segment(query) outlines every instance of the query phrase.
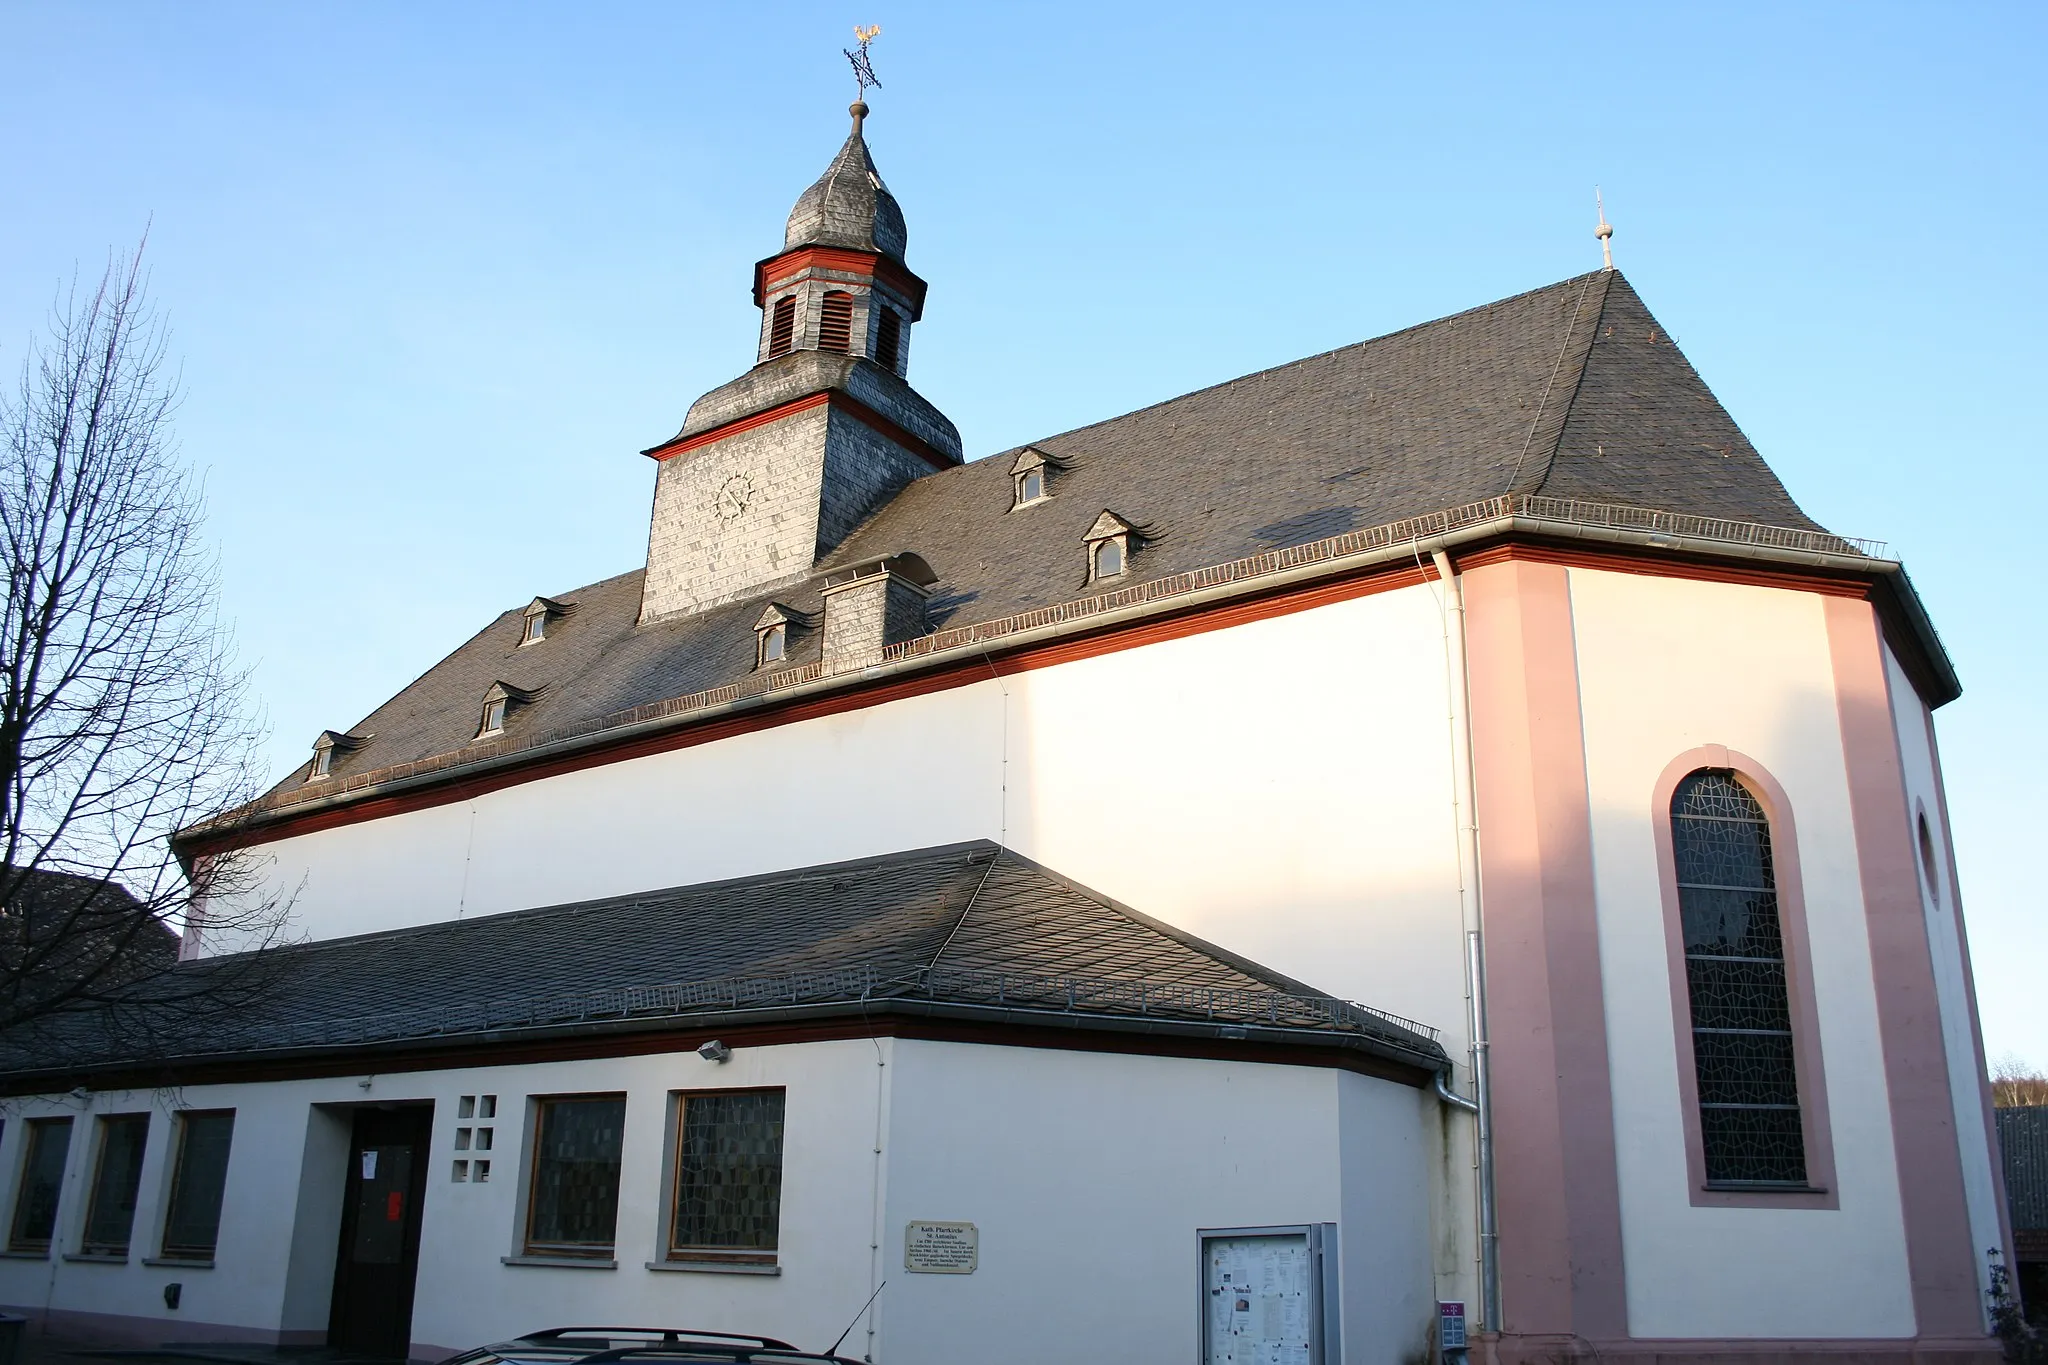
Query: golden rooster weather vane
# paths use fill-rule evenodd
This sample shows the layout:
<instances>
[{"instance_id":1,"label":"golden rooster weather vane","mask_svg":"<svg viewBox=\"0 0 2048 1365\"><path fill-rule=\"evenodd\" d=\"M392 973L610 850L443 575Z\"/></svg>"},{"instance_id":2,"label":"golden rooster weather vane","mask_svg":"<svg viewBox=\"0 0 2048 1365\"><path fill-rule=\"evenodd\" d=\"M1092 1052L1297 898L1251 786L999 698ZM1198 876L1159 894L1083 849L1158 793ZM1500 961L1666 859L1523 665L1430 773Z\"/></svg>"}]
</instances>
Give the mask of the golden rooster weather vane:
<instances>
[{"instance_id":1,"label":"golden rooster weather vane","mask_svg":"<svg viewBox=\"0 0 2048 1365\"><path fill-rule=\"evenodd\" d=\"M871 86L879 88L881 83L874 73L868 55L869 43L882 32L879 25L862 26L856 25L854 29L858 43L858 50L843 50L853 69L857 83L857 100L864 101L865 90Z\"/></svg>"}]
</instances>

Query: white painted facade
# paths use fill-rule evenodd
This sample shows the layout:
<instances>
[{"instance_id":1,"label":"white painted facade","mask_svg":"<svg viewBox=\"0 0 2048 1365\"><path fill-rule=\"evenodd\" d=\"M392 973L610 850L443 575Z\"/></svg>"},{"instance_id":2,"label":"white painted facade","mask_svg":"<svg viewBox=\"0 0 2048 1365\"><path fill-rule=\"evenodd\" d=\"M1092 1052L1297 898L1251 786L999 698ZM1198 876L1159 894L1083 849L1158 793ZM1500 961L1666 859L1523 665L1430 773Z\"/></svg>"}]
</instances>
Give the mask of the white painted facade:
<instances>
[{"instance_id":1,"label":"white painted facade","mask_svg":"<svg viewBox=\"0 0 2048 1365\"><path fill-rule=\"evenodd\" d=\"M1443 617L1434 585L1401 588L518 785L471 799L268 844L273 888L295 892L298 926L317 939L772 871L976 838L994 839L1095 890L1312 985L1438 1026L1463 1082L1467 1040ZM1892 1123L1824 598L1797 590L1579 568L1569 572L1574 657L1578 668L1630 1334L1653 1339L1906 1338L1916 1331ZM1348 1316L1393 1322L1434 1297L1475 1300L1471 1126L1450 1110L1383 1126L1385 1086L1318 1074L1315 1103L1243 1098L1222 1109L1303 1114L1291 1154L1252 1185L1271 1213L1198 1199L1220 1129L1163 1099L1121 1112L1096 1106L1125 1083L1063 1091L1056 1075L1218 1069L1182 1098L1280 1084L1293 1071L1031 1053L991 1070L963 1049L896 1043L903 1070L888 1087L887 1219L970 1217L985 1156L1040 1130L1014 1106L1033 1093L1095 1140L1034 1180L1015 1151L994 1184L1033 1194L1072 1180L1095 1192L1072 1212L1086 1226L1105 1190L1129 1193L1135 1221L1168 1219L1154 1201L1171 1190L1177 1227L1341 1218L1347 1270L1376 1258L1375 1284L1403 1284L1390 1304L1346 1286ZM1657 777L1680 753L1719 744L1754 758L1784 787L1795 816L1840 1207L1831 1209L1696 1207L1690 1198L1653 808ZM496 1191L455 1190L429 1222L414 1339L449 1346L476 1339L481 1323L444 1314L513 1272L541 1321L555 1277L475 1259ZM1951 912L1927 897L1972 1230L1981 1247L2001 1240L1959 939ZM959 1345L1000 1312L984 1296L1032 1303L1061 1253L1049 1242L963 1292L916 1281L891 1303L928 1303L933 1340ZM1926 808L1947 864L1924 708L1894 660L1891 689L1909 794ZM1340 1132L1414 1143L1400 1200L1353 1169L1361 1153L1330 1148ZM696 1069L688 1058L577 1064L576 1090L655 1086L651 1072ZM722 1283L693 1324L760 1328L764 1286ZM874 1113L862 1068L816 1077L843 1125ZM847 1227L784 1227L791 1281L809 1248L850 1245ZM864 1282L848 1262L801 1272L834 1304ZM1177 1281L1121 1290L1154 1322L1186 1287ZM295 1290L304 1331L326 1306L313 1277ZM655 1148L628 1143L628 1183L649 1181ZM1158 1173L1181 1161L1185 1178L1126 1182L1127 1167ZM1399 1225L1418 1230L1393 1242L1355 1231ZM901 1335L892 1361L926 1358Z\"/></svg>"},{"instance_id":2,"label":"white painted facade","mask_svg":"<svg viewBox=\"0 0 2048 1365\"><path fill-rule=\"evenodd\" d=\"M0 1169L19 1168L25 1117L66 1112L76 1117L58 1242L67 1251L79 1243L92 1116L154 1112L130 1262L0 1259L0 1302L110 1334L304 1339L325 1330L353 1108L430 1100L435 1114L413 1330L416 1353L436 1354L550 1325L580 1322L650 1323L776 1335L817 1350L839 1335L883 1278L889 1285L849 1338L848 1352L904 1365L1073 1359L1191 1359L1198 1331L1197 1228L1336 1221L1355 1231L1341 1253L1344 1362L1391 1365L1424 1347L1434 1306L1427 1266L1410 1252L1429 1238L1428 1132L1439 1124L1435 1100L1409 1086L1325 1068L881 1039L742 1047L722 1066L683 1054L217 1086L19 1104L0 1138ZM715 1087L786 1086L787 1107L777 1275L657 1270L669 1095ZM506 1264L521 1238L521 1165L533 1095L619 1091L627 1096L615 1269ZM145 1264L163 1220L172 1106L237 1111L220 1247L211 1268ZM908 1274L902 1264L903 1225L916 1218L974 1222L981 1263L973 1275ZM497 1094L496 1176L487 1185L450 1181L457 1096ZM182 1284L181 1308L165 1313L163 1287Z\"/></svg>"},{"instance_id":3,"label":"white painted facade","mask_svg":"<svg viewBox=\"0 0 2048 1365\"><path fill-rule=\"evenodd\" d=\"M1874 987L1823 600L1804 592L1576 569L1570 573L1572 615L1582 700L1631 1332L1646 1337L1907 1337L1915 1331ZM1678 1058L1653 820L1657 778L1677 756L1713 743L1760 762L1782 786L1794 807L1841 1204L1838 1210L1693 1207L1689 1201Z\"/></svg>"}]
</instances>

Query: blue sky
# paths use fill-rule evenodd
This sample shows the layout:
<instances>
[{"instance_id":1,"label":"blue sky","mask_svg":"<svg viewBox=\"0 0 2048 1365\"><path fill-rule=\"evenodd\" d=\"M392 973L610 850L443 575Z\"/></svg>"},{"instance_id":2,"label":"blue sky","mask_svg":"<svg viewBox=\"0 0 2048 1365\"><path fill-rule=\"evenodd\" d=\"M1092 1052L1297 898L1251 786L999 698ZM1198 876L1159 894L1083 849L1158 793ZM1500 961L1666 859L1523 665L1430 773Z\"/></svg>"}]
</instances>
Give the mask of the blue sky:
<instances>
[{"instance_id":1,"label":"blue sky","mask_svg":"<svg viewBox=\"0 0 2048 1365\"><path fill-rule=\"evenodd\" d=\"M178 422L185 451L208 472L228 610L268 710L278 770L298 763L319 728L348 726L503 609L639 565L653 469L635 452L674 432L689 401L752 361L751 263L779 247L782 216L844 137L851 25L880 22L871 145L910 221L910 263L933 284L911 375L981 454L1591 269L1592 185L1604 185L1619 263L1809 512L1837 531L1889 540L1907 562L1968 688L1939 718L1989 1048L2048 1065L2048 933L2035 861L2048 811L2042 761L2044 443L2041 435L2046 7L2029 5L973 5L397 4L21 4L0 2L0 125L8 134L0 230L0 360L12 366L62 278L149 233L154 292L171 316L188 396Z\"/></svg>"}]
</instances>

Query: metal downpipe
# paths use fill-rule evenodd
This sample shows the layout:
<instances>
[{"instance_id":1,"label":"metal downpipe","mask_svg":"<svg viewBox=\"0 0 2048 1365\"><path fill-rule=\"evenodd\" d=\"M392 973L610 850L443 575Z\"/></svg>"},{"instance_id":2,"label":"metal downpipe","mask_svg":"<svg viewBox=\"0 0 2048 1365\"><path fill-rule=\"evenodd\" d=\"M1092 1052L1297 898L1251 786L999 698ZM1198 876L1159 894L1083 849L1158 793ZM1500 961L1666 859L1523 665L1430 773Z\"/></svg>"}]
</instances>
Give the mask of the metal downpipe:
<instances>
[{"instance_id":1,"label":"metal downpipe","mask_svg":"<svg viewBox=\"0 0 2048 1365\"><path fill-rule=\"evenodd\" d=\"M1465 936L1468 1014L1473 1095L1469 1100L1450 1091L1441 1072L1436 1079L1436 1093L1455 1107L1474 1114L1477 1175L1477 1218L1482 1328L1499 1333L1502 1324L1489 1049L1475 773L1469 703L1469 676L1466 651L1466 616L1461 582L1447 556L1440 548L1431 554L1445 594L1445 635L1453 749L1454 800L1458 830L1459 889Z\"/></svg>"}]
</instances>

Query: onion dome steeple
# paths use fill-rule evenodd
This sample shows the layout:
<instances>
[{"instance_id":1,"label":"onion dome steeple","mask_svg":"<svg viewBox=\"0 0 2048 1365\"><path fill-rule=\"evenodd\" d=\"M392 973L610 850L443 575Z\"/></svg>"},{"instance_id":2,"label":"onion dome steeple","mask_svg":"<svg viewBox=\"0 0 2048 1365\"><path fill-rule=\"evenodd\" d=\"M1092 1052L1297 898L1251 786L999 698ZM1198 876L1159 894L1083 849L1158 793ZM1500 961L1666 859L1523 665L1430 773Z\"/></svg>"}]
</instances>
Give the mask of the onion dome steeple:
<instances>
[{"instance_id":1,"label":"onion dome steeple","mask_svg":"<svg viewBox=\"0 0 2048 1365\"><path fill-rule=\"evenodd\" d=\"M869 107L861 100L852 105L853 129L823 175L801 195L787 221L784 248L754 267L753 297L762 314L755 365L744 374L697 399L676 436L644 453L660 461L640 619L661 620L766 594L807 580L817 565L897 491L922 475L962 463L958 429L906 382L913 326L920 318L927 285L904 264L906 236L902 211L875 169L862 132Z\"/></svg>"},{"instance_id":2,"label":"onion dome steeple","mask_svg":"<svg viewBox=\"0 0 2048 1365\"><path fill-rule=\"evenodd\" d=\"M853 118L852 132L824 174L800 196L787 221L784 251L815 245L877 252L902 263L908 240L902 211L878 174L863 135L863 124L870 107L862 100L849 107Z\"/></svg>"}]
</instances>

